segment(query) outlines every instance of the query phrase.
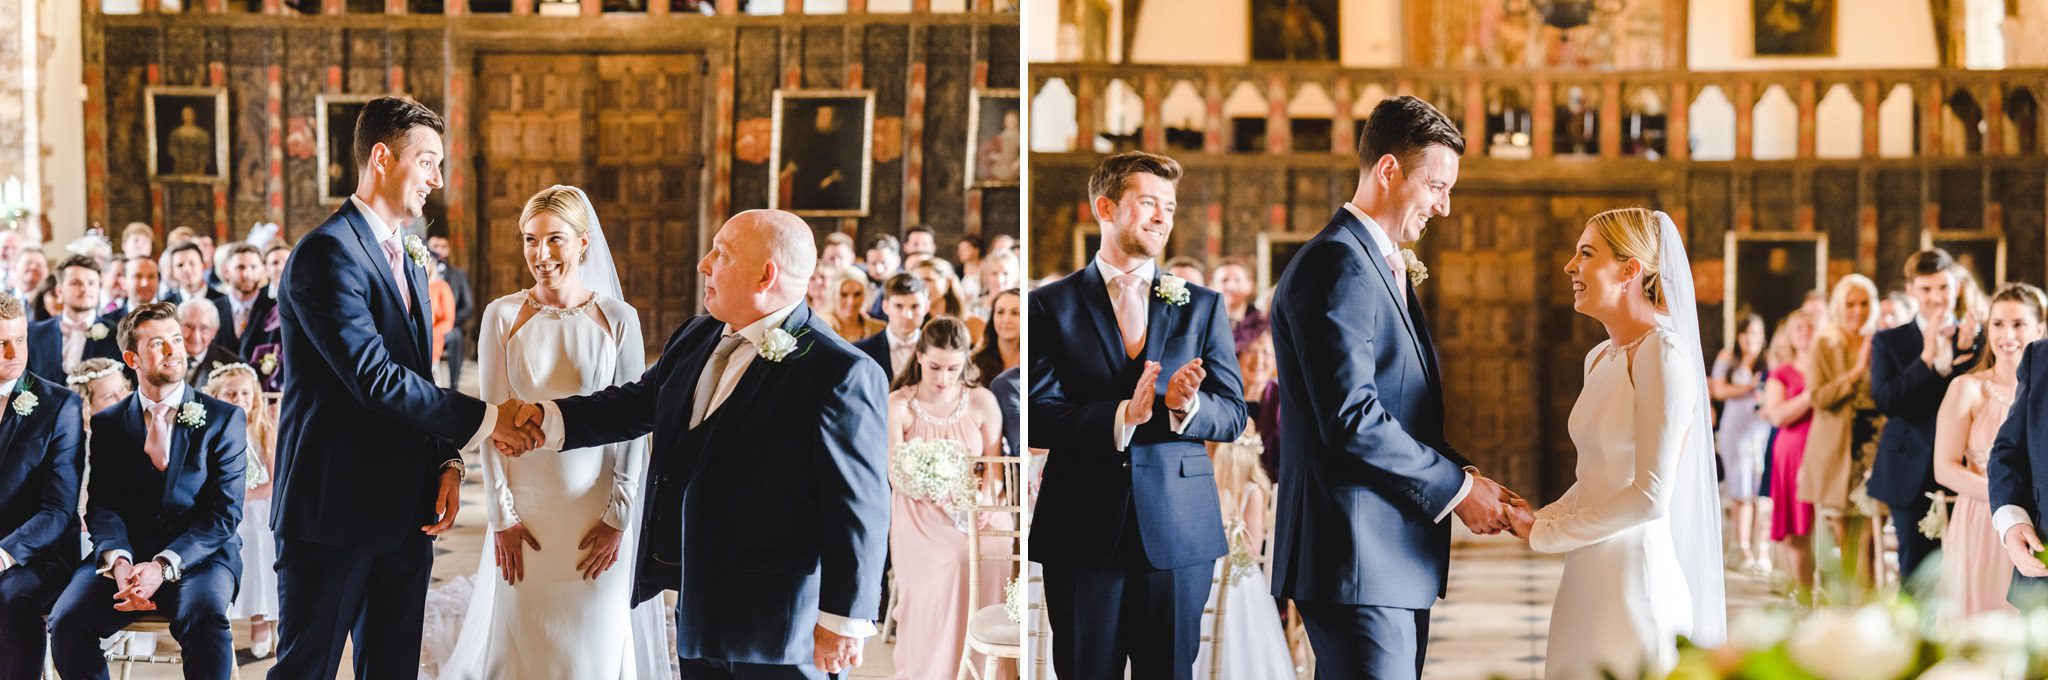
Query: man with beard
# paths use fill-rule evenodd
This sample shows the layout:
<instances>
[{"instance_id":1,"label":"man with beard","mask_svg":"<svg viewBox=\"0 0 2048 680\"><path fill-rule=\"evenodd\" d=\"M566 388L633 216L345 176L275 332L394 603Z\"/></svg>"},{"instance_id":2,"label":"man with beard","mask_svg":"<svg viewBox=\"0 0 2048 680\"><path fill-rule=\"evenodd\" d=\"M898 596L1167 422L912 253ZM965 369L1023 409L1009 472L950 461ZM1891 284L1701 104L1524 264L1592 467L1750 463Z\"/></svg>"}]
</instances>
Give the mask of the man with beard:
<instances>
[{"instance_id":1,"label":"man with beard","mask_svg":"<svg viewBox=\"0 0 2048 680\"><path fill-rule=\"evenodd\" d=\"M257 346L276 342L276 332L264 330L276 302L264 290L269 278L268 269L258 248L245 242L235 242L219 250L226 283L226 293L213 299L219 318L218 334L214 336L214 342L236 356L249 357Z\"/></svg>"},{"instance_id":2,"label":"man with beard","mask_svg":"<svg viewBox=\"0 0 2048 680\"><path fill-rule=\"evenodd\" d=\"M101 357L119 360L120 350L112 332L113 326L97 314L101 269L91 256L78 255L65 260L58 268L58 294L65 310L62 315L31 324L28 331L29 371L42 379L62 381L77 364L89 358Z\"/></svg>"}]
</instances>

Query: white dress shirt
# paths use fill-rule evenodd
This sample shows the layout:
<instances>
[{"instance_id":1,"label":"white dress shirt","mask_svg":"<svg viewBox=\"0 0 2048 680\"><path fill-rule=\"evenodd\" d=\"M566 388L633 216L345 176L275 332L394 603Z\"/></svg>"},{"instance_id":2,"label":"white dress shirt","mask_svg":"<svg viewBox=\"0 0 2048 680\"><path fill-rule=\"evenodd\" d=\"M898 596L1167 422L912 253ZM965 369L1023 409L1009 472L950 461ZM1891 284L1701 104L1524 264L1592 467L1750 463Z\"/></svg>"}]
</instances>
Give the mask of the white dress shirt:
<instances>
[{"instance_id":1,"label":"white dress shirt","mask_svg":"<svg viewBox=\"0 0 2048 680\"><path fill-rule=\"evenodd\" d=\"M921 338L921 329L914 330L905 338L900 339L889 329L885 327L884 332L892 364L891 375L902 375L910 361L914 360L916 346Z\"/></svg>"},{"instance_id":2,"label":"white dress shirt","mask_svg":"<svg viewBox=\"0 0 2048 680\"><path fill-rule=\"evenodd\" d=\"M84 329L75 331L64 329L60 324L60 329L63 333L62 341L63 357L62 367L68 373L76 369L83 359L82 353L93 324L97 323L97 315L93 312L77 314L67 309L62 316L67 320L78 321L84 323Z\"/></svg>"},{"instance_id":3,"label":"white dress shirt","mask_svg":"<svg viewBox=\"0 0 2048 680\"><path fill-rule=\"evenodd\" d=\"M256 300L261 294L260 290L253 294L246 300L241 299L239 293L231 290L225 296L230 306L232 318L227 320L235 330L238 339L245 334L251 319L249 318Z\"/></svg>"},{"instance_id":4,"label":"white dress shirt","mask_svg":"<svg viewBox=\"0 0 2048 680\"><path fill-rule=\"evenodd\" d=\"M1394 254L1397 246L1375 221L1369 217L1359 208L1350 202L1345 202L1343 207L1362 223L1373 240L1379 254L1383 259ZM1459 490L1443 511L1435 518L1434 522L1443 522L1469 494L1473 485L1473 478L1476 473L1476 468L1467 465L1465 479Z\"/></svg>"},{"instance_id":5,"label":"white dress shirt","mask_svg":"<svg viewBox=\"0 0 2048 680\"><path fill-rule=\"evenodd\" d=\"M358 197L351 195L349 199L371 229L375 240L379 244L397 236L396 232L387 225L380 216ZM497 404L484 403L485 411L477 432L472 437L462 448L479 450L490 443L489 438L496 425L498 413ZM450 469L463 470L462 463L459 459L446 462L442 469ZM381 260L384 254L380 251L372 254ZM418 309L408 313L413 317L417 317ZM388 266L378 268L379 272L388 271ZM427 329L431 334L431 326ZM399 290L405 290L402 286Z\"/></svg>"},{"instance_id":6,"label":"white dress shirt","mask_svg":"<svg viewBox=\"0 0 2048 680\"><path fill-rule=\"evenodd\" d=\"M759 354L758 348L769 331L780 327L803 301L799 300L773 312L751 324L736 331L728 324L721 336L737 333L747 340L735 348L717 382L705 413L692 415L693 427L716 411L734 390L748 367ZM817 625L844 637L865 639L877 634L877 628L871 620L855 619L819 610ZM542 423L544 446L552 450L561 450L565 440L565 428L558 406L553 400L539 403L544 415Z\"/></svg>"},{"instance_id":7,"label":"white dress shirt","mask_svg":"<svg viewBox=\"0 0 2048 680\"><path fill-rule=\"evenodd\" d=\"M1130 272L1120 270L1098 257L1095 263L1104 279L1114 318L1120 294L1115 282L1117 278L1128 273L1148 282L1154 278L1156 266L1153 260L1146 259ZM1121 452L1127 450L1137 426L1125 424L1129 399L1121 400L1116 408L1113 434L1115 450ZM1169 409L1169 429L1176 434L1182 434L1201 405L1201 395L1198 391L1185 410L1185 415L1174 413ZM1149 325L1149 312L1138 315ZM1162 366L1162 372L1178 371L1178 366L1170 369ZM1114 329L1121 338L1121 328Z\"/></svg>"},{"instance_id":8,"label":"white dress shirt","mask_svg":"<svg viewBox=\"0 0 2048 680\"><path fill-rule=\"evenodd\" d=\"M173 406L172 427L176 427L176 407L184 401L185 383L181 382L162 389L163 400L151 400L140 388L132 394L137 398L146 426L152 410L157 404L168 404ZM102 554L101 566L96 573L111 578L113 565L119 559L126 558L133 562L132 554L124 549L113 549ZM164 559L171 564L165 575L165 580L174 582L179 579L173 577L182 571L182 558L176 553L167 549L158 553L156 557Z\"/></svg>"}]
</instances>

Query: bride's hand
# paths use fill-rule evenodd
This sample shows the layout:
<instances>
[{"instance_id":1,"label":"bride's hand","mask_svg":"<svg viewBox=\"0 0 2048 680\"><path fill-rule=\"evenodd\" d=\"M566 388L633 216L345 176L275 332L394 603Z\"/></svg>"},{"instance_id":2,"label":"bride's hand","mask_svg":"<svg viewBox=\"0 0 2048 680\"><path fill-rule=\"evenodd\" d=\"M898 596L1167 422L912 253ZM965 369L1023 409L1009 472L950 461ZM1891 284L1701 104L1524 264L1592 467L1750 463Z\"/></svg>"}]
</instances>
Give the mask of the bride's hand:
<instances>
[{"instance_id":1,"label":"bride's hand","mask_svg":"<svg viewBox=\"0 0 2048 680\"><path fill-rule=\"evenodd\" d=\"M1511 524L1510 530L1513 535L1524 540L1525 542L1529 540L1533 525L1534 517L1526 502L1516 498L1517 502L1510 503L1506 510Z\"/></svg>"},{"instance_id":2,"label":"bride's hand","mask_svg":"<svg viewBox=\"0 0 2048 680\"><path fill-rule=\"evenodd\" d=\"M535 552L542 549L536 538L524 527L523 522L499 531L494 534L496 557L502 576L508 584L515 584L523 579L523 544L530 543Z\"/></svg>"},{"instance_id":3,"label":"bride's hand","mask_svg":"<svg viewBox=\"0 0 2048 680\"><path fill-rule=\"evenodd\" d=\"M622 541L622 532L600 519L582 539L577 548L589 551L579 563L578 568L586 579L594 580L617 562L619 547Z\"/></svg>"}]
</instances>

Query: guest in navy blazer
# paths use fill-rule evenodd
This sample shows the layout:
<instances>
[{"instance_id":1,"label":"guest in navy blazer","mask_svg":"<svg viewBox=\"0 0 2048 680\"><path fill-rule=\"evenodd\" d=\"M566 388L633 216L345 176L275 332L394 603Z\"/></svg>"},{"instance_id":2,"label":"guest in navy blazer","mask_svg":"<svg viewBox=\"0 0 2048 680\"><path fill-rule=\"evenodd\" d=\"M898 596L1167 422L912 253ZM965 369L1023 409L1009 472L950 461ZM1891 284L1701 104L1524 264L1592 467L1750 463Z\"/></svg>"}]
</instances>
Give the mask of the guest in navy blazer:
<instances>
[{"instance_id":1,"label":"guest in navy blazer","mask_svg":"<svg viewBox=\"0 0 2048 680\"><path fill-rule=\"evenodd\" d=\"M654 461L649 476L634 592L635 604L676 589L677 644L685 678L819 678L857 666L882 604L881 579L887 547L890 493L887 475L886 384L877 364L831 331L827 322L803 304L807 281L817 261L811 228L791 213L757 209L736 215L719 230L698 268L705 278L705 314L688 322L672 336L657 362L636 382L528 408L521 422L539 419L554 451L589 447L653 434Z\"/></svg>"},{"instance_id":2,"label":"guest in navy blazer","mask_svg":"<svg viewBox=\"0 0 2048 680\"><path fill-rule=\"evenodd\" d=\"M81 399L60 382L40 379L27 372L26 318L19 299L0 295L0 396L0 476L0 680L32 680L40 676L45 649L44 615L68 582L81 554L77 509L83 465Z\"/></svg>"},{"instance_id":3,"label":"guest in navy blazer","mask_svg":"<svg viewBox=\"0 0 2048 680\"><path fill-rule=\"evenodd\" d=\"M89 562L75 569L51 616L49 627L57 669L65 678L106 678L106 662L98 642L152 610L167 616L182 650L186 678L228 679L235 661L226 610L234 598L241 568L238 533L244 495L245 415L239 408L205 395L185 384L187 359L173 305L159 302L139 306L125 318L119 331L125 359L141 379L138 391L93 417L90 451L92 475L87 492L86 523L94 541Z\"/></svg>"},{"instance_id":4,"label":"guest in navy blazer","mask_svg":"<svg viewBox=\"0 0 2048 680\"><path fill-rule=\"evenodd\" d=\"M1127 664L1137 678L1188 678L1192 675L1214 561L1227 553L1218 497L1204 441L1230 442L1244 430L1246 417L1232 338L1220 294L1162 273L1157 262L1172 230L1180 165L1168 157L1129 151L1103 160L1088 183L1093 215L1102 229L1102 246L1089 266L1035 290L1029 297L1032 342L1030 446L1049 450L1029 545L1031 560L1042 564L1058 675L1070 678L1121 677Z\"/></svg>"},{"instance_id":5,"label":"guest in navy blazer","mask_svg":"<svg viewBox=\"0 0 2048 680\"><path fill-rule=\"evenodd\" d=\"M426 593L432 564L431 540L453 525L458 506L457 489L465 470L457 449L481 446L488 439L532 447L532 435L510 435L515 408L499 408L434 384L431 378L430 311L423 245L415 250L395 227L420 216L426 196L440 185L442 118L409 98L385 97L366 103L356 123L354 154L359 165L359 186L331 217L302 238L286 265L279 304L283 384L272 512L278 543L280 646L271 678L334 678L345 642L352 636L356 677L409 678L417 674ZM250 356L262 367L264 351Z\"/></svg>"},{"instance_id":6,"label":"guest in navy blazer","mask_svg":"<svg viewBox=\"0 0 2048 680\"><path fill-rule=\"evenodd\" d=\"M140 295L131 294L122 298L114 308L102 314L102 319L110 328L117 327L121 318L130 312L135 306L154 301L156 291L160 283L158 266L155 260L141 256L126 257L125 263L120 267L120 288L125 291L147 291Z\"/></svg>"},{"instance_id":7,"label":"guest in navy blazer","mask_svg":"<svg viewBox=\"0 0 2048 680\"><path fill-rule=\"evenodd\" d=\"M252 356L256 347L276 342L276 332L266 330L266 322L277 303L265 291L268 280L267 269L260 251L253 245L243 242L235 242L218 249L218 255L226 272L226 292L211 301L219 313L219 329L212 341L236 357Z\"/></svg>"},{"instance_id":8,"label":"guest in navy blazer","mask_svg":"<svg viewBox=\"0 0 2048 680\"><path fill-rule=\"evenodd\" d=\"M114 332L115 324L100 317L98 303L101 273L97 262L89 256L77 255L67 259L59 265L57 276L58 292L65 309L63 315L29 324L27 340L30 349L28 371L44 380L62 382L69 370L86 359L98 357L120 361L121 353Z\"/></svg>"},{"instance_id":9,"label":"guest in navy blazer","mask_svg":"<svg viewBox=\"0 0 2048 680\"><path fill-rule=\"evenodd\" d=\"M1866 491L1873 498L1886 504L1891 512L1901 574L1911 577L1925 558L1940 547L1940 540L1925 537L1917 527L1931 508L1930 492L1945 491L1933 474L1936 418L1951 381L1973 369L1980 358L1981 319L1969 310L1959 310L1968 277L1946 250L1928 249L1912 255L1905 266L1909 292L1920 304L1914 323L1877 332L1871 339L1869 377L1873 400L1886 419Z\"/></svg>"},{"instance_id":10,"label":"guest in navy blazer","mask_svg":"<svg viewBox=\"0 0 2048 680\"><path fill-rule=\"evenodd\" d=\"M2048 394L2040 391L2048 388L2048 342L2036 342L2028 347L2019 368L2018 387L2013 405L1994 442L1987 465L1989 501L1994 510L1993 525L2016 572L2006 599L2021 610L2048 605L2048 567L2037 556L2043 547L2038 528L2048 517L2048 438Z\"/></svg>"},{"instance_id":11,"label":"guest in navy blazer","mask_svg":"<svg viewBox=\"0 0 2048 680\"><path fill-rule=\"evenodd\" d=\"M913 360L917 344L930 307L929 293L926 283L915 275L901 273L889 277L882 287L884 308L887 313L888 322L882 331L861 339L848 339L882 368L887 379L893 384L896 376Z\"/></svg>"}]
</instances>

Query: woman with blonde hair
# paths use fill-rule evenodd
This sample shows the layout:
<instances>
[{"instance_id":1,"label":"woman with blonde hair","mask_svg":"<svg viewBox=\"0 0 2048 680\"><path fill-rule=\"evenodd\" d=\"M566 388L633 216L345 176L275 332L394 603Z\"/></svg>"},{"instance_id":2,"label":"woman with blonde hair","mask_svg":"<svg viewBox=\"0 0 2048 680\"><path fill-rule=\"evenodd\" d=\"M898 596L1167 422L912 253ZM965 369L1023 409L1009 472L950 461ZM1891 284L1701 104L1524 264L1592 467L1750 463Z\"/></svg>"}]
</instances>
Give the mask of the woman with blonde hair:
<instances>
[{"instance_id":1,"label":"woman with blonde hair","mask_svg":"<svg viewBox=\"0 0 2048 680\"><path fill-rule=\"evenodd\" d=\"M2044 338L2044 321L2048 321L2048 295L2028 284L2007 284L1992 299L1984 332L1985 358L1976 368L1950 384L1937 417L1934 457L1935 480L1958 494L1943 533L1940 586L1943 620L1953 624L1990 611L2014 611L2006 596L2013 577L2011 562L1994 529L1988 494L1987 464L1991 447L2017 396L2019 363L2028 344Z\"/></svg>"},{"instance_id":2,"label":"woman with blonde hair","mask_svg":"<svg viewBox=\"0 0 2048 680\"><path fill-rule=\"evenodd\" d=\"M273 630L279 610L277 573L274 568L276 543L270 522L270 510L277 435L276 415L264 399L256 370L248 364L234 363L211 369L202 392L241 408L246 414L246 451L245 498L242 516L237 532L241 539L242 574L237 594L228 612L228 619L249 619L253 658L266 658L276 648Z\"/></svg>"},{"instance_id":3,"label":"woman with blonde hair","mask_svg":"<svg viewBox=\"0 0 2048 680\"><path fill-rule=\"evenodd\" d=\"M1874 585L1877 548L1868 529L1872 510L1863 489L1874 459L1877 437L1883 426L1883 416L1877 411L1868 376L1872 335L1877 331L1879 294L1874 282L1859 274L1848 274L1836 282L1829 299L1829 323L1816 333L1807 363L1803 364L1812 414L1804 455L1797 473L1796 499L1811 504L1827 520L1834 544L1840 547L1844 566L1853 584Z\"/></svg>"},{"instance_id":4,"label":"woman with blonde hair","mask_svg":"<svg viewBox=\"0 0 2048 680\"><path fill-rule=\"evenodd\" d=\"M133 386L123 371L123 365L112 359L97 357L82 361L67 377L66 382L69 387L80 394L85 403L84 413L87 429L90 429L91 416L127 397L133 390Z\"/></svg>"},{"instance_id":5,"label":"woman with blonde hair","mask_svg":"<svg viewBox=\"0 0 2048 680\"><path fill-rule=\"evenodd\" d=\"M1813 543L1809 540L1814 512L1813 506L1798 499L1796 489L1812 421L1811 396L1807 389L1806 368L1809 364L1815 331L1811 316L1805 310L1794 310L1778 326L1769 350L1771 367L1760 402L1762 415L1778 429L1771 445L1770 471L1767 482L1768 495L1772 500L1770 539L1791 555L1789 565L1799 594L1803 597L1813 586Z\"/></svg>"},{"instance_id":6,"label":"woman with blonde hair","mask_svg":"<svg viewBox=\"0 0 2048 680\"><path fill-rule=\"evenodd\" d=\"M886 323L865 315L870 305L870 296L873 289L864 271L859 266L839 266L835 267L821 267L825 272L825 292L832 305L821 310L833 331L843 339L852 342L868 337L886 328Z\"/></svg>"}]
</instances>

